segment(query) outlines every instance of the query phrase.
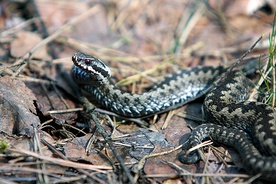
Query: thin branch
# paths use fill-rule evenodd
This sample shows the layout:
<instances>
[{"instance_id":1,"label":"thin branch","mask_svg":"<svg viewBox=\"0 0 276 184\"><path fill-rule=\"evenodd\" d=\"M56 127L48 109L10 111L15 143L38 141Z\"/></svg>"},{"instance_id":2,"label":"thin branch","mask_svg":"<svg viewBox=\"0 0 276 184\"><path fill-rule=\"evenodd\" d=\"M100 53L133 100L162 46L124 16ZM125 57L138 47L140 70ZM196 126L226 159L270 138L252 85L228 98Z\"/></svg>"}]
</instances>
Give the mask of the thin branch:
<instances>
[{"instance_id":1,"label":"thin branch","mask_svg":"<svg viewBox=\"0 0 276 184\"><path fill-rule=\"evenodd\" d=\"M84 106L88 113L87 113L95 123L97 128L97 130L102 136L109 146L109 147L112 151L119 163L121 167L121 168L124 172L125 173L129 183L134 184L134 181L132 176L128 168L126 167L122 158L117 151L115 147L111 141L110 142L110 138L105 131L101 125L99 121L94 112L95 108L95 106L89 102L90 101L86 98L81 96L79 96L79 100Z\"/></svg>"}]
</instances>

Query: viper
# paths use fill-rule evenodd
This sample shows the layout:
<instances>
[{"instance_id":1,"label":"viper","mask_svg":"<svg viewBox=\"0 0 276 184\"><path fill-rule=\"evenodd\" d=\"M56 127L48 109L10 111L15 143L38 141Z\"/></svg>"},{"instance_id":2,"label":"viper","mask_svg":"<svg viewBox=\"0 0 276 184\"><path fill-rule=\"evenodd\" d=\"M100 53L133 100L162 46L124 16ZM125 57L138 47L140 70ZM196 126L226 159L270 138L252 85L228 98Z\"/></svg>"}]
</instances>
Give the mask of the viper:
<instances>
[{"instance_id":1,"label":"viper","mask_svg":"<svg viewBox=\"0 0 276 184\"><path fill-rule=\"evenodd\" d=\"M248 78L238 71L231 71L225 76L223 80L216 80L227 70L223 67L201 66L181 70L173 74L166 76L163 81L156 85L149 91L139 94L132 94L121 90L114 85L110 80L111 72L104 62L98 58L78 52L71 57L74 64L71 71L71 76L77 84L95 98L99 105L103 106L104 108L124 117L146 117L174 109L205 95L204 105L205 123L200 125L193 130L189 139L183 147L184 149L178 158L185 163L194 163L200 160L198 150L185 154L186 150L201 143L205 139L211 137L213 141L233 147L240 153L244 167L249 174L261 174L261 177L267 179L275 181L276 167L276 114L273 108L263 103L259 102L247 101L253 84Z\"/></svg>"}]
</instances>

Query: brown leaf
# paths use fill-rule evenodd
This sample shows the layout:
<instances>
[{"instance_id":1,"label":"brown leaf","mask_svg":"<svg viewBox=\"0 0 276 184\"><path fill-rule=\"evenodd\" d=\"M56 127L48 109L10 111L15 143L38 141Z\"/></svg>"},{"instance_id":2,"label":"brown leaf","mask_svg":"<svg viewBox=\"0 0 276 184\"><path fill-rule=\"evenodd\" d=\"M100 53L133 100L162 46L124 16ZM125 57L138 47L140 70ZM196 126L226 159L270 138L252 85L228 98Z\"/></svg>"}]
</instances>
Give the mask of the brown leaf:
<instances>
[{"instance_id":1,"label":"brown leaf","mask_svg":"<svg viewBox=\"0 0 276 184\"><path fill-rule=\"evenodd\" d=\"M33 136L33 126L38 126L39 122L38 117L33 113L36 111L33 103L36 99L31 90L26 87L24 83L18 80L13 80L8 77L2 77L0 80L0 118L1 130L9 134Z\"/></svg>"},{"instance_id":2,"label":"brown leaf","mask_svg":"<svg viewBox=\"0 0 276 184\"><path fill-rule=\"evenodd\" d=\"M22 56L31 50L35 45L39 44L42 40L42 39L38 34L30 32L24 31L20 31L16 36L18 37L13 41L11 43L11 55L15 57L20 57ZM49 59L46 48L44 45L43 47L41 47L33 53L33 57L35 58L46 59L44 60Z\"/></svg>"},{"instance_id":3,"label":"brown leaf","mask_svg":"<svg viewBox=\"0 0 276 184\"><path fill-rule=\"evenodd\" d=\"M91 134L87 134L86 136L80 137L75 138L72 142L68 142L63 148L64 148L64 152L67 158L71 159L69 160L73 160L84 161L89 162L95 165L108 165L108 162L104 159L101 156L97 151L95 151L87 156L85 149L87 143L91 136Z\"/></svg>"}]
</instances>

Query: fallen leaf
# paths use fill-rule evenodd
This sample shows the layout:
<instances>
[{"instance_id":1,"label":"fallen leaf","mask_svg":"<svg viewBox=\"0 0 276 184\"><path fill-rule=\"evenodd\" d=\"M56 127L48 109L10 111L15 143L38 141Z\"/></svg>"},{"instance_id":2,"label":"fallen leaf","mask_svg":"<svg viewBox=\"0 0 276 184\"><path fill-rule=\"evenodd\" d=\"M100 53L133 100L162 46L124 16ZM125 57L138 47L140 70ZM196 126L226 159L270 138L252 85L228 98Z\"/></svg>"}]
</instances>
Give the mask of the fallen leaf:
<instances>
[{"instance_id":1,"label":"fallen leaf","mask_svg":"<svg viewBox=\"0 0 276 184\"><path fill-rule=\"evenodd\" d=\"M36 112L34 104L33 104L36 99L34 95L30 89L26 87L22 81L17 80L13 80L7 76L0 78L0 118L1 130L9 134L33 136L33 126L37 127L39 124L39 119L34 113Z\"/></svg>"},{"instance_id":2,"label":"fallen leaf","mask_svg":"<svg viewBox=\"0 0 276 184\"><path fill-rule=\"evenodd\" d=\"M42 40L42 39L38 34L31 32L23 31L19 31L16 36L17 38L11 42L11 55L15 57L21 57L28 52L35 46L41 42ZM50 59L45 46L42 46L34 52L32 56L35 58L41 59L45 60Z\"/></svg>"}]
</instances>

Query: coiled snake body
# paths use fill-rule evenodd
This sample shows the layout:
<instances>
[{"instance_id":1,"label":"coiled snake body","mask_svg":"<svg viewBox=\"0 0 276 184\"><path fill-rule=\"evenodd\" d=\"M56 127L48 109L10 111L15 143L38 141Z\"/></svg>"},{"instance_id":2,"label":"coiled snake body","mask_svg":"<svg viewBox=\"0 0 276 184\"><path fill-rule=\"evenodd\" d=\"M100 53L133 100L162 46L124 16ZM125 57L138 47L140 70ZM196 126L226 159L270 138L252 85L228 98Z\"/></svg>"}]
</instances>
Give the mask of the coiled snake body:
<instances>
[{"instance_id":1,"label":"coiled snake body","mask_svg":"<svg viewBox=\"0 0 276 184\"><path fill-rule=\"evenodd\" d=\"M247 101L249 93L250 87L252 87L251 81L239 72L235 71L228 74L226 79L213 86L214 81L225 71L223 67L196 67L180 71L167 77L158 85L153 87L151 91L140 94L132 94L121 91L109 82L111 74L109 69L100 59L78 52L72 58L74 65L71 72L73 78L81 87L92 95L97 101L101 105L108 110L123 116L130 117L143 117L170 110L181 106L201 96L210 89L206 96L204 103L204 107L206 123L199 126L193 130L188 142L184 147L186 149L199 144L204 139L210 137L215 141L234 147L240 153L245 168L249 174L256 174L261 173L262 177L271 180L276 180L275 173L276 175L276 114L273 108L265 104L258 102L251 102ZM180 160L185 163L194 163L200 159L197 150L186 155L181 153Z\"/></svg>"}]
</instances>

